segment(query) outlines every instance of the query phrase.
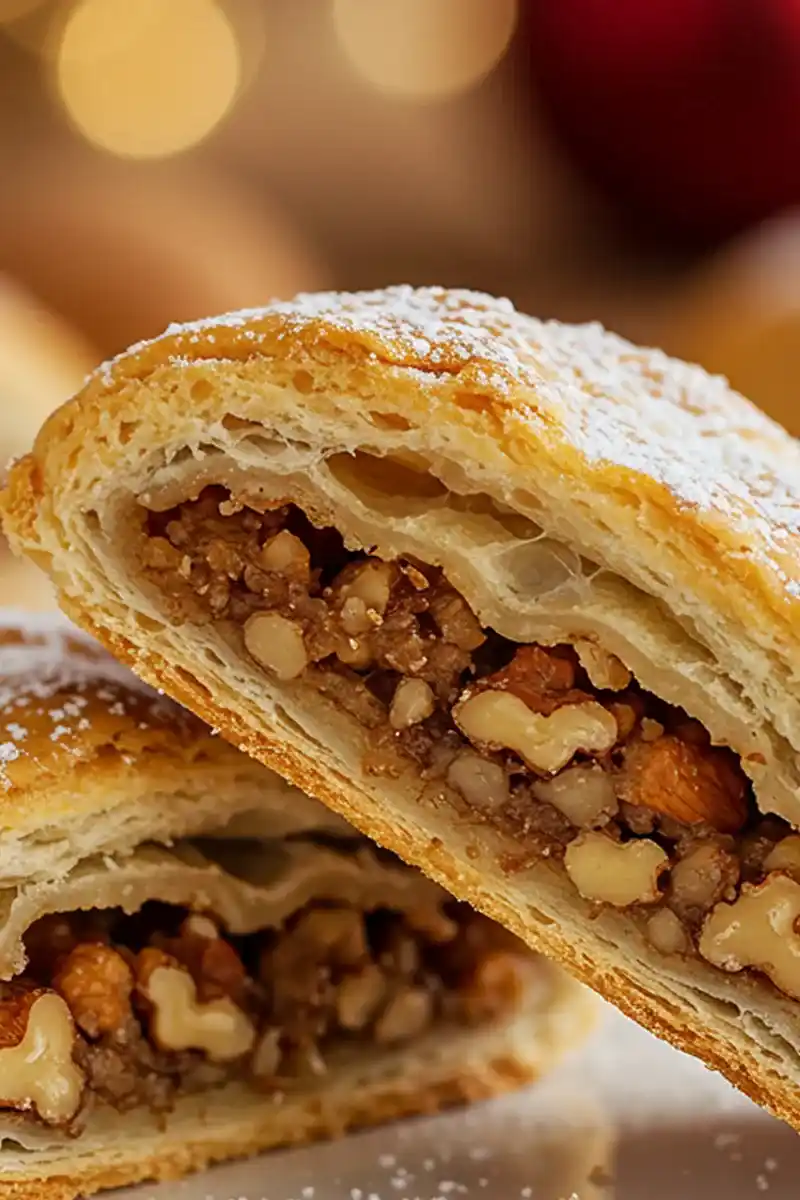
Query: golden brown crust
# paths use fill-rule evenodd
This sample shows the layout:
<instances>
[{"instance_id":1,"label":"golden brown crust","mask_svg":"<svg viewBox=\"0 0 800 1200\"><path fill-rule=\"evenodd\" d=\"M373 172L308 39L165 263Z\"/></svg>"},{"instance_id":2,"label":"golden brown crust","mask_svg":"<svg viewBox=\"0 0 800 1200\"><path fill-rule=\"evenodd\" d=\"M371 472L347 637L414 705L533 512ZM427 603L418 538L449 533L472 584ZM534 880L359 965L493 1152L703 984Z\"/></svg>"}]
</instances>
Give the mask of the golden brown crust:
<instances>
[{"instance_id":1,"label":"golden brown crust","mask_svg":"<svg viewBox=\"0 0 800 1200\"><path fill-rule=\"evenodd\" d=\"M184 462L251 467L269 497L311 494L325 518L340 520L354 540L390 555L413 554L439 564L485 623L519 642L591 636L622 660L643 685L706 723L714 740L732 745L756 784L760 802L800 824L800 702L794 682L800 669L797 521L800 513L800 449L785 433L719 380L654 351L642 351L594 326L577 329L533 320L486 296L435 289L394 289L353 296L300 297L290 303L170 330L99 370L79 396L46 424L30 457L18 464L3 502L11 538L52 574L65 609L138 673L217 726L227 737L383 843L562 962L643 1024L718 1068L760 1102L799 1125L797 1056L779 1043L796 1035L796 1009L755 980L722 977L709 966L658 959L621 917L589 921L584 907L542 871L528 880L508 867L517 848L458 828L450 808L420 805L413 780L377 785L363 776L358 739L339 722L325 743L307 736L298 718L312 702L273 683L235 656L207 631L169 622L124 555L120 497L131 506ZM341 471L361 452L434 477L437 504L380 496L372 506L364 476L345 488ZM565 571L564 602L536 590L548 542ZM492 560L474 529L484 517L491 528ZM466 493L485 503L473 513L449 500ZM752 1023L731 1017L730 1003L754 1015ZM448 521L435 525L440 500ZM505 518L527 521L525 534Z\"/></svg>"},{"instance_id":2,"label":"golden brown crust","mask_svg":"<svg viewBox=\"0 0 800 1200\"><path fill-rule=\"evenodd\" d=\"M95 1139L91 1152L81 1151L80 1142L37 1169L32 1153L19 1168L0 1163L0 1196L13 1200L73 1200L76 1196L139 1182L173 1180L215 1163L281 1147L337 1138L348 1132L499 1095L537 1079L586 1033L593 1023L593 1010L573 985L560 984L549 1001L534 1000L513 1022L451 1038L440 1030L437 1045L375 1058L367 1067L340 1077L335 1072L307 1095L285 1096L281 1105L268 1098L262 1102L241 1095L221 1097L218 1109L211 1100L207 1107L211 1119L207 1124L200 1111L192 1117L180 1112L178 1122L157 1131L149 1123L144 1130L129 1119L129 1140L113 1134Z\"/></svg>"},{"instance_id":3,"label":"golden brown crust","mask_svg":"<svg viewBox=\"0 0 800 1200\"><path fill-rule=\"evenodd\" d=\"M705 1025L691 1023L687 1011L667 1004L624 967L612 967L596 958L590 945L579 945L554 923L529 919L521 903L503 894L496 867L487 871L485 862L471 862L452 850L453 839L429 835L418 824L410 828L396 820L396 812L375 807L366 812L362 796L335 786L311 758L296 753L281 740L255 733L233 711L215 703L205 692L167 666L143 661L128 643L97 626L91 631L120 661L135 662L145 678L158 679L162 687L248 753L330 807L380 845L389 848L408 863L422 867L429 876L455 896L470 903L525 941L531 948L550 957L644 1028L681 1050L698 1057L762 1107L800 1131L800 1094L794 1084L787 1084L773 1064L746 1052L732 1055L730 1044Z\"/></svg>"}]
</instances>

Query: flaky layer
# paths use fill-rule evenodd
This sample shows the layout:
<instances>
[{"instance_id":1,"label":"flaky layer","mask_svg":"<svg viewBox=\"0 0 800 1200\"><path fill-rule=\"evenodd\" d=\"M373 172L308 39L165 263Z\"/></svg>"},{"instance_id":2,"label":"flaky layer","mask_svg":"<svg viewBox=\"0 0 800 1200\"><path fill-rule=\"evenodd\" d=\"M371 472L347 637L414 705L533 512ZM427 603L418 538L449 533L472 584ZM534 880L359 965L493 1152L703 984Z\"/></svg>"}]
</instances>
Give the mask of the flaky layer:
<instances>
[{"instance_id":1,"label":"flaky layer","mask_svg":"<svg viewBox=\"0 0 800 1200\"><path fill-rule=\"evenodd\" d=\"M739 754L763 805L797 822L800 712L792 684L798 665L794 532L800 452L789 438L716 379L602 333L534 322L483 296L402 289L367 296L311 298L168 333L99 372L81 395L46 426L31 457L17 468L5 501L12 537L52 574L66 609L146 678L161 685L258 757L548 953L553 953L637 1018L720 1069L762 1103L799 1123L800 1046L795 1006L763 981L656 954L623 916L606 910L598 918L548 862L514 871L515 840L458 821L447 800L434 802L409 764L376 781L361 767L369 740L350 718L300 683L279 683L259 669L228 629L178 623L157 591L146 587L133 551L142 508L166 508L218 481L255 507L292 500L319 524L335 524L352 544L439 565L485 624L513 641L551 643L592 637L629 667L644 688L685 709Z\"/></svg>"},{"instance_id":2,"label":"flaky layer","mask_svg":"<svg viewBox=\"0 0 800 1200\"><path fill-rule=\"evenodd\" d=\"M184 710L147 687L58 615L32 616L8 610L0 613L0 888L61 879L79 862L95 854L129 853L143 841L165 842L219 828L229 818L239 817L233 835L274 837L312 829L346 833L345 824L322 806L240 754Z\"/></svg>"},{"instance_id":3,"label":"flaky layer","mask_svg":"<svg viewBox=\"0 0 800 1200\"><path fill-rule=\"evenodd\" d=\"M44 1130L37 1135L9 1124L0 1131L0 1194L10 1200L68 1200L106 1188L144 1181L174 1179L218 1161L283 1146L340 1136L348 1131L495 1095L536 1079L584 1035L591 1023L591 1013L582 994L564 980L546 998L532 996L514 1021L483 1030L441 1030L412 1048L367 1056L308 1084L277 1103L274 1096L260 1098L250 1090L234 1084L215 1095L183 1099L166 1124L143 1112L124 1115L124 1137L120 1137L120 1116L98 1114L80 1139L66 1143Z\"/></svg>"}]
</instances>

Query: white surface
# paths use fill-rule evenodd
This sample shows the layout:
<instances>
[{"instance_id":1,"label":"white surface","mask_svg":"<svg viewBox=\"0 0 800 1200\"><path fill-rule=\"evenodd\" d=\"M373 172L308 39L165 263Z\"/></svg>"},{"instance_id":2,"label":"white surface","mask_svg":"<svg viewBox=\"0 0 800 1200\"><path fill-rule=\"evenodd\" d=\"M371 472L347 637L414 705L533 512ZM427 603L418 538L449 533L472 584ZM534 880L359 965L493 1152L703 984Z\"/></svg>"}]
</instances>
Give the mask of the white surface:
<instances>
[{"instance_id":1,"label":"white surface","mask_svg":"<svg viewBox=\"0 0 800 1200\"><path fill-rule=\"evenodd\" d=\"M522 1093L435 1118L405 1122L326 1145L269 1155L256 1161L221 1167L183 1182L116 1193L115 1200L325 1200L595 1200L783 1200L796 1200L800 1192L800 1137L753 1106L719 1078L609 1010L604 1023L586 1047L538 1085Z\"/></svg>"}]
</instances>

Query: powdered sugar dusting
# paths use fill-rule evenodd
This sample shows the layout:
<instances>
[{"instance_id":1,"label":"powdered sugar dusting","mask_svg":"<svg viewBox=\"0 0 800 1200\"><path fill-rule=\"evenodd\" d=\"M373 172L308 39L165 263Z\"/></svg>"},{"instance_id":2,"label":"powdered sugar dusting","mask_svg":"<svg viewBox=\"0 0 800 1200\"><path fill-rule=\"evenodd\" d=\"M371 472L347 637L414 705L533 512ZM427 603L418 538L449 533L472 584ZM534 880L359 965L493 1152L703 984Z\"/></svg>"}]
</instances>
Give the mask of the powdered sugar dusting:
<instances>
[{"instance_id":1,"label":"powdered sugar dusting","mask_svg":"<svg viewBox=\"0 0 800 1200\"><path fill-rule=\"evenodd\" d=\"M178 718L182 710L138 681L133 675L60 616L24 614L6 610L0 613L0 793L10 791L21 782L20 770L28 778L31 767L43 770L60 769L86 754L94 741L104 735L99 727L106 718L129 719L136 729L156 728Z\"/></svg>"}]
</instances>

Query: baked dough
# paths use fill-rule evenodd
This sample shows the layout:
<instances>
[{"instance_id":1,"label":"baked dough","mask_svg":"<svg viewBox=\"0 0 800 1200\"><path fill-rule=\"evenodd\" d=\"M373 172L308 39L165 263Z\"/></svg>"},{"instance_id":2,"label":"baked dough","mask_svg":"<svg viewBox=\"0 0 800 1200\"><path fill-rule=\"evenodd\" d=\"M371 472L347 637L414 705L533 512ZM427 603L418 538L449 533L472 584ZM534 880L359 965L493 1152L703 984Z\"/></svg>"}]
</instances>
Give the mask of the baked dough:
<instances>
[{"instance_id":1,"label":"baked dough","mask_svg":"<svg viewBox=\"0 0 800 1200\"><path fill-rule=\"evenodd\" d=\"M634 677L640 690L701 723L713 743L735 752L740 791L732 800L757 816L747 780L761 809L800 825L799 560L800 450L788 435L718 378L589 326L573 327L523 317L506 302L473 293L397 288L366 294L310 296L167 331L99 369L81 394L45 425L31 454L14 470L4 502L9 537L52 576L65 609L143 677L179 699L247 751L569 968L650 1029L703 1059L758 1101L800 1127L800 1038L797 1001L757 970L763 959L727 953L716 967L675 939L669 953L654 947L641 907L659 896L664 876L654 844L638 894L601 906L580 894L557 859L526 854L521 837L467 813L447 785L431 788L408 757L398 756L379 776L364 767L372 739L359 722L302 678L263 669L230 621L190 618L169 602L142 565L142 512L168 510L216 485L257 512L290 502L317 525L337 528L350 549L439 569L481 622L509 643L577 646Z\"/></svg>"},{"instance_id":2,"label":"baked dough","mask_svg":"<svg viewBox=\"0 0 800 1200\"><path fill-rule=\"evenodd\" d=\"M291 916L321 902L403 911L447 902L437 886L397 861L378 855L346 822L239 752L169 700L144 686L61 617L26 617L5 612L0 623L0 981L15 980L26 968L25 934L41 916L99 909L136 913L150 900L209 913L233 937L282 926ZM0 1107L0 1195L61 1200L140 1180L174 1178L209 1163L278 1146L341 1135L347 1130L495 1094L534 1079L590 1028L592 1007L575 984L530 956L519 1001L503 1015L471 1026L441 1018L432 1029L399 1046L357 1042L332 1049L326 1074L288 1085L280 1102L234 1078L178 1098L166 1117L141 1105L120 1115L98 1102L75 1137ZM5 1005L15 985L0 982L0 1088L7 1087Z\"/></svg>"}]
</instances>

